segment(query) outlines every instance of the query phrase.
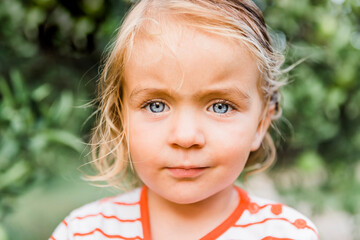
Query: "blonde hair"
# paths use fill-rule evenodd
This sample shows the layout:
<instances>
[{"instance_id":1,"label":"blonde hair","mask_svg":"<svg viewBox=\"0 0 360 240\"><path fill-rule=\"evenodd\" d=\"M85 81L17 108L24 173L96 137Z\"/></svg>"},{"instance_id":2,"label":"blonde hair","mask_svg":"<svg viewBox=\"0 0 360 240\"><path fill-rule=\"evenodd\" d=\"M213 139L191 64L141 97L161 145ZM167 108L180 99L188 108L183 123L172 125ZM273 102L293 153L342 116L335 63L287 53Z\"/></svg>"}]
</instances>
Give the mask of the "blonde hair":
<instances>
[{"instance_id":1,"label":"blonde hair","mask_svg":"<svg viewBox=\"0 0 360 240\"><path fill-rule=\"evenodd\" d=\"M91 143L93 160L91 162L98 173L93 176L88 176L87 179L95 182L104 181L113 186L124 186L126 182L133 186L140 183L132 167L125 134L123 129L122 98L122 87L124 67L131 53L136 36L145 29L146 22L153 22L159 24L163 24L162 20L169 16L182 20L181 23L197 29L236 40L244 44L257 59L261 78L258 85L263 98L264 106L264 112L268 111L269 107L275 107L276 113L272 118L278 118L281 114L281 110L278 104L279 98L279 88L286 82L278 80L281 74L281 66L283 62L283 55L273 49L262 13L251 0L141 0L136 3L126 17L106 59L99 84L99 106L97 112L98 118L93 133ZM265 169L274 161L276 150L271 136L267 133L263 140L262 145L257 151L251 153L245 168L251 173Z\"/></svg>"}]
</instances>

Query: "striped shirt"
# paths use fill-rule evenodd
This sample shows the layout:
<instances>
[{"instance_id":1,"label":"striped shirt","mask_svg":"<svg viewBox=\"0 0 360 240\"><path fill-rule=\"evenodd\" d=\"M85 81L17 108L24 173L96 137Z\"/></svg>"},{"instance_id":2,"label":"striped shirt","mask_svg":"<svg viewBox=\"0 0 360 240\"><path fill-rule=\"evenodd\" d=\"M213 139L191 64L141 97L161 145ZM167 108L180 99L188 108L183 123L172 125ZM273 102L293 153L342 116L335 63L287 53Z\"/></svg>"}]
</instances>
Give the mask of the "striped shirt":
<instances>
[{"instance_id":1,"label":"striped shirt","mask_svg":"<svg viewBox=\"0 0 360 240\"><path fill-rule=\"evenodd\" d=\"M61 222L49 239L54 240L68 240L72 239L87 240L113 239L132 240L151 240L149 217L147 205L147 188L143 187L111 198L106 198L86 205L74 211ZM244 190L236 187L240 200L238 206L226 220L200 240L308 240L313 240L318 239L318 234L316 228L312 222L294 209L284 205L248 195Z\"/></svg>"}]
</instances>

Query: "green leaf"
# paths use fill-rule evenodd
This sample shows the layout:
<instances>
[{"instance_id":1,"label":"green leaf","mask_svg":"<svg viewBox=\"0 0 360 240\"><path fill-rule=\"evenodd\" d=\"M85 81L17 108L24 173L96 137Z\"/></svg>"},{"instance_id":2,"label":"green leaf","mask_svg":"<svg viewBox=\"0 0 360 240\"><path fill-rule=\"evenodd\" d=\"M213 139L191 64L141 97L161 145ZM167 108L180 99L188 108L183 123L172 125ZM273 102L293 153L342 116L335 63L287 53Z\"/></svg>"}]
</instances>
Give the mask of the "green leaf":
<instances>
[{"instance_id":1,"label":"green leaf","mask_svg":"<svg viewBox=\"0 0 360 240\"><path fill-rule=\"evenodd\" d=\"M4 229L3 225L0 224L0 240L8 240L9 239L5 228Z\"/></svg>"},{"instance_id":2,"label":"green leaf","mask_svg":"<svg viewBox=\"0 0 360 240\"><path fill-rule=\"evenodd\" d=\"M0 92L3 98L2 101L8 105L13 106L14 104L14 99L11 91L9 86L6 81L1 75L0 77Z\"/></svg>"},{"instance_id":3,"label":"green leaf","mask_svg":"<svg viewBox=\"0 0 360 240\"><path fill-rule=\"evenodd\" d=\"M0 139L0 145L1 143L0 150L0 171L2 171L4 167L6 167L20 152L20 144L17 140L17 139L12 136L8 134L3 134L2 137L5 137Z\"/></svg>"},{"instance_id":4,"label":"green leaf","mask_svg":"<svg viewBox=\"0 0 360 240\"><path fill-rule=\"evenodd\" d=\"M22 104L26 102L27 98L27 92L24 85L22 77L19 71L17 70L12 70L10 73L10 78L12 82L12 84L14 88L14 94L16 99L15 99L17 103L21 103Z\"/></svg>"},{"instance_id":5,"label":"green leaf","mask_svg":"<svg viewBox=\"0 0 360 240\"><path fill-rule=\"evenodd\" d=\"M68 91L65 91L61 93L60 100L52 105L50 110L49 113L49 117L54 123L59 124L63 124L68 118L70 114L73 107L73 97L72 93Z\"/></svg>"},{"instance_id":6,"label":"green leaf","mask_svg":"<svg viewBox=\"0 0 360 240\"><path fill-rule=\"evenodd\" d=\"M41 133L40 132L41 137L45 139L48 145L51 142L60 144L68 147L80 153L84 150L84 145L81 140L81 139L76 136L73 134L63 130L50 129L52 130L47 130Z\"/></svg>"},{"instance_id":7,"label":"green leaf","mask_svg":"<svg viewBox=\"0 0 360 240\"><path fill-rule=\"evenodd\" d=\"M11 166L8 170L3 173L0 173L0 190L1 190L13 184L14 183L18 182L30 172L30 167L28 163L24 161L19 161Z\"/></svg>"},{"instance_id":8,"label":"green leaf","mask_svg":"<svg viewBox=\"0 0 360 240\"><path fill-rule=\"evenodd\" d=\"M38 102L42 101L42 100L50 95L51 91L52 90L50 85L48 84L44 84L40 86L33 90L31 96L34 100Z\"/></svg>"},{"instance_id":9,"label":"green leaf","mask_svg":"<svg viewBox=\"0 0 360 240\"><path fill-rule=\"evenodd\" d=\"M313 151L307 151L305 152L299 156L296 163L298 168L306 172L313 172L318 170L323 167L323 160L322 158L317 152Z\"/></svg>"}]
</instances>

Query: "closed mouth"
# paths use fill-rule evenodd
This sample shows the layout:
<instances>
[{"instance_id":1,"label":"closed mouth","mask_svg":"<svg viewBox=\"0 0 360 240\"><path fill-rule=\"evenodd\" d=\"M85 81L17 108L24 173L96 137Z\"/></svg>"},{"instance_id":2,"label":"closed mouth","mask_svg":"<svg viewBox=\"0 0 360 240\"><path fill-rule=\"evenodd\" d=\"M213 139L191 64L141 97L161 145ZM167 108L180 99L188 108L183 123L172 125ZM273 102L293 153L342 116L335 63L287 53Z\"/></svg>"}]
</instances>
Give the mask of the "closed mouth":
<instances>
[{"instance_id":1,"label":"closed mouth","mask_svg":"<svg viewBox=\"0 0 360 240\"><path fill-rule=\"evenodd\" d=\"M200 176L205 170L209 168L210 167L196 167L182 166L180 167L168 167L166 168L171 175L176 178L194 178Z\"/></svg>"}]
</instances>

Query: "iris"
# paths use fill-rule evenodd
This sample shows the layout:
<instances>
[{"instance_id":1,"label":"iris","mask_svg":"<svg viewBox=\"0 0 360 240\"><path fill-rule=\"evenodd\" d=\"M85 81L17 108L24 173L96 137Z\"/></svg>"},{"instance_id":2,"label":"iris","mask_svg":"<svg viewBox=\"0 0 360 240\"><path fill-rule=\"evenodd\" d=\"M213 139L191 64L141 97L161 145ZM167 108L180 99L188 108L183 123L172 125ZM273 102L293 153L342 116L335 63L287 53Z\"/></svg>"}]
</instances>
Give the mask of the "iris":
<instances>
[{"instance_id":1,"label":"iris","mask_svg":"<svg viewBox=\"0 0 360 240\"><path fill-rule=\"evenodd\" d=\"M153 102L149 104L149 108L151 112L155 113L159 113L164 111L165 108L165 104L161 102Z\"/></svg>"},{"instance_id":2,"label":"iris","mask_svg":"<svg viewBox=\"0 0 360 240\"><path fill-rule=\"evenodd\" d=\"M213 111L216 113L223 114L227 112L229 108L228 104L220 103L216 103L212 105Z\"/></svg>"}]
</instances>

